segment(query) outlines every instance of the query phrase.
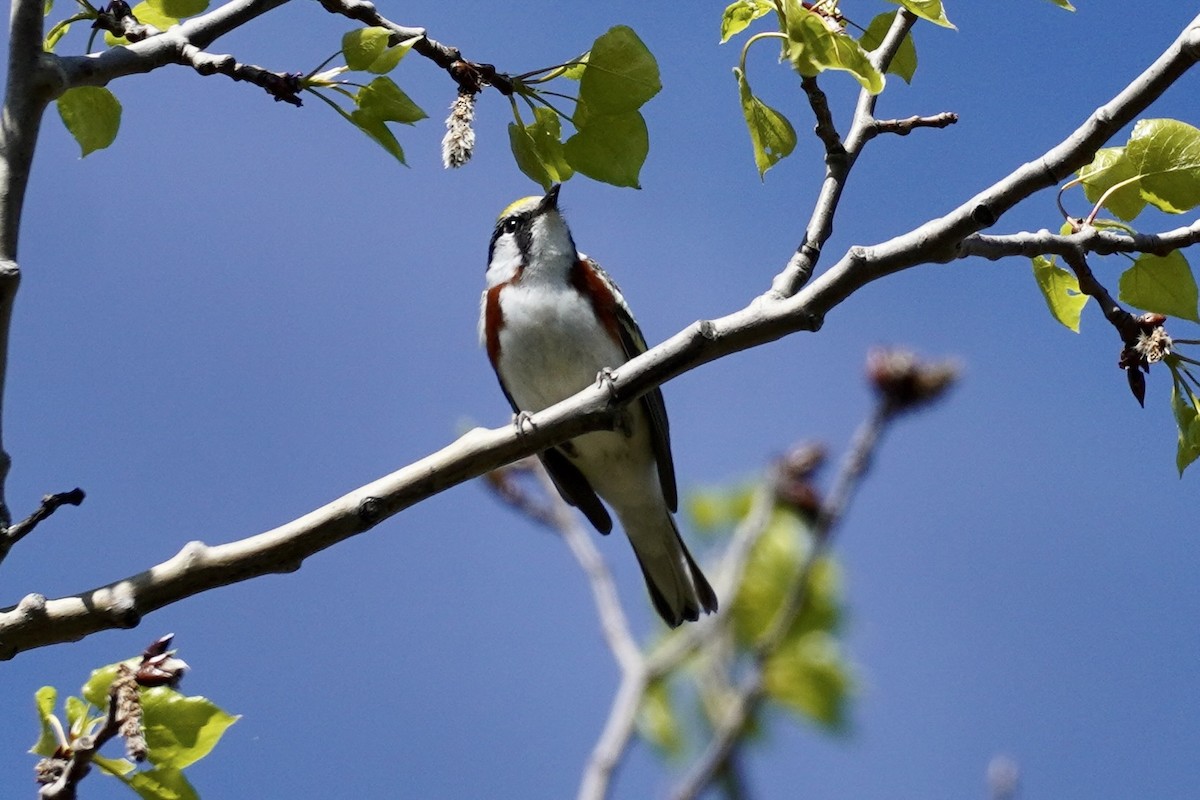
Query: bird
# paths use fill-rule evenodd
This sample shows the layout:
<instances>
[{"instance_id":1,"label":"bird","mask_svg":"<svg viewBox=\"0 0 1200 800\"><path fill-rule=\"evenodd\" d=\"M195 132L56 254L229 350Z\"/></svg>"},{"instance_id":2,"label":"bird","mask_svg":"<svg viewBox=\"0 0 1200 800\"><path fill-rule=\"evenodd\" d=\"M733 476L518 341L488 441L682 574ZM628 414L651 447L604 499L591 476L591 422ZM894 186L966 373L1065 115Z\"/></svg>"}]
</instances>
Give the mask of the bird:
<instances>
[{"instance_id":1,"label":"bird","mask_svg":"<svg viewBox=\"0 0 1200 800\"><path fill-rule=\"evenodd\" d=\"M545 195L520 198L502 211L491 236L479 324L479 338L520 426L533 414L583 390L648 347L619 288L595 260L578 251L558 202L561 184L553 184ZM563 499L580 510L599 532L607 535L614 525L605 504L614 512L631 543L656 611L671 628L717 610L718 598L682 539L672 515L679 503L662 390L655 388L630 405L613 430L592 431L541 452L538 456Z\"/></svg>"}]
</instances>

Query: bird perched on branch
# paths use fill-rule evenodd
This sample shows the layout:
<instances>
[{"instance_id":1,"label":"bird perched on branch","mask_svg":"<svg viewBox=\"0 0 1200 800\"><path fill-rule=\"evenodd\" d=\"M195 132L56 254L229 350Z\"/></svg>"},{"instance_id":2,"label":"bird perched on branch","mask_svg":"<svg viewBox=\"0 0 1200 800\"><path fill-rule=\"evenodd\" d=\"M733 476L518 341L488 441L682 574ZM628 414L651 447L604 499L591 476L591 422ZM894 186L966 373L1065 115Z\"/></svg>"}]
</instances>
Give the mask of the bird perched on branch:
<instances>
[{"instance_id":1,"label":"bird perched on branch","mask_svg":"<svg viewBox=\"0 0 1200 800\"><path fill-rule=\"evenodd\" d=\"M480 337L506 396L517 414L538 412L576 393L646 349L646 343L619 289L597 263L578 251L558 204L560 185L554 185L544 197L528 197L512 203L500 215L491 238L486 283L481 305ZM683 542L672 516L678 502L666 413L661 391L656 388L630 405L616 430L591 432L554 447L538 455L564 499L578 508L601 533L609 533L613 522L601 499L615 512L634 549L655 608L670 627L717 609L717 597Z\"/></svg>"}]
</instances>

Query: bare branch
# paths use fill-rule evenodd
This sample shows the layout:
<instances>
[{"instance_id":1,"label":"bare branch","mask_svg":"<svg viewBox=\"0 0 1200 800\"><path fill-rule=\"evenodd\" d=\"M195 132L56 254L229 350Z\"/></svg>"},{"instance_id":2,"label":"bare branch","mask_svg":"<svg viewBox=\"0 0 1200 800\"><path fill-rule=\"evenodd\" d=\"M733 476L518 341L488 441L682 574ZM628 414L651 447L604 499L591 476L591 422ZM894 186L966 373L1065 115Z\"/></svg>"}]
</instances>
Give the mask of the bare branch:
<instances>
[{"instance_id":1,"label":"bare branch","mask_svg":"<svg viewBox=\"0 0 1200 800\"><path fill-rule=\"evenodd\" d=\"M26 519L12 525L0 533L0 563L4 560L13 546L29 533L42 521L50 516L60 507L66 504L78 506L83 502L85 495L82 489L76 488L69 491L43 496L39 507Z\"/></svg>"},{"instance_id":2,"label":"bare branch","mask_svg":"<svg viewBox=\"0 0 1200 800\"><path fill-rule=\"evenodd\" d=\"M904 119L882 120L876 120L872 126L875 134L889 133L905 136L917 128L944 128L958 122L958 114L951 112L944 112L931 116L912 116Z\"/></svg>"},{"instance_id":3,"label":"bare branch","mask_svg":"<svg viewBox=\"0 0 1200 800\"><path fill-rule=\"evenodd\" d=\"M1087 252L1103 255L1118 253L1149 253L1161 256L1200 242L1200 219L1190 225L1163 232L1148 234L1126 232L1089 226L1074 234L1059 234L1044 230L1002 235L973 234L963 239L958 248L958 257L977 256L992 260L1013 256L1033 257L1040 255L1055 255L1064 256L1076 252Z\"/></svg>"},{"instance_id":4,"label":"bare branch","mask_svg":"<svg viewBox=\"0 0 1200 800\"><path fill-rule=\"evenodd\" d=\"M814 127L814 132L825 146L827 166L831 160L844 160L846 156L845 148L836 129L825 93L820 89L815 76L803 76L801 83L817 121Z\"/></svg>"}]
</instances>

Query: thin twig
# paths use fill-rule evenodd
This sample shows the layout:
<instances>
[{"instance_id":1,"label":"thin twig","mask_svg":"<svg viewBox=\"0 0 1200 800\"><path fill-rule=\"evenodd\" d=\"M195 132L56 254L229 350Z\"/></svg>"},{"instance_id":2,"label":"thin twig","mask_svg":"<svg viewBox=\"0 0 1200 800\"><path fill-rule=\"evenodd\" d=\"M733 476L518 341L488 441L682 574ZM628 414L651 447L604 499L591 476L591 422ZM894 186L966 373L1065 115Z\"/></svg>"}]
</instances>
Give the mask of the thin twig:
<instances>
[{"instance_id":1,"label":"thin twig","mask_svg":"<svg viewBox=\"0 0 1200 800\"><path fill-rule=\"evenodd\" d=\"M0 533L0 562L3 562L11 548L25 536L32 532L37 525L50 516L62 505L68 505L79 506L85 498L85 492L78 487L69 491L43 496L39 507L25 519L12 525Z\"/></svg>"},{"instance_id":2,"label":"thin twig","mask_svg":"<svg viewBox=\"0 0 1200 800\"><path fill-rule=\"evenodd\" d=\"M936 128L941 129L958 122L958 114L951 112L944 112L931 116L913 116L903 119L875 120L872 126L875 134L894 134L905 136L917 128Z\"/></svg>"}]
</instances>

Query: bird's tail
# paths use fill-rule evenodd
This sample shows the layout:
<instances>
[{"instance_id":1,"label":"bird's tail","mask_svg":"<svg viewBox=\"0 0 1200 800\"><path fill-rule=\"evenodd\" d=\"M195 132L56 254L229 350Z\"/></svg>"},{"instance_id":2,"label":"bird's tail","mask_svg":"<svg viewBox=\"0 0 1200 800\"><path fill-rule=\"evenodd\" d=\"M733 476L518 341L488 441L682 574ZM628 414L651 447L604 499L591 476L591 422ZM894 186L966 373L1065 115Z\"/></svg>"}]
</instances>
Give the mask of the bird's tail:
<instances>
[{"instance_id":1,"label":"bird's tail","mask_svg":"<svg viewBox=\"0 0 1200 800\"><path fill-rule=\"evenodd\" d=\"M711 613L717 611L718 601L714 591L686 547L671 515L664 509L661 515L636 514L629 520L622 519L622 524L632 544L654 605L658 613L669 626L676 627L684 621L697 621L701 611Z\"/></svg>"}]
</instances>

